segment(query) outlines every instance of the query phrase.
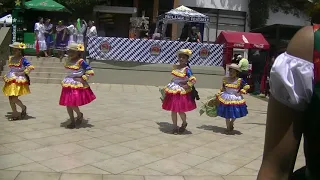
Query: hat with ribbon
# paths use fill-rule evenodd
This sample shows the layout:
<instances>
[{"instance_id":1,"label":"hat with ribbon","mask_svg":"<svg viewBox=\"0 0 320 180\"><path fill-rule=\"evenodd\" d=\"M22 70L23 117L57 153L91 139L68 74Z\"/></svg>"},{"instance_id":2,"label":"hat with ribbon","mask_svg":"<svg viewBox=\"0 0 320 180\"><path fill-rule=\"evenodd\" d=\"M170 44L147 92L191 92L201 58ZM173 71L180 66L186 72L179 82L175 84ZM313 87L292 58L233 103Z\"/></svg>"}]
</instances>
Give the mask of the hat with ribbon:
<instances>
[{"instance_id":1,"label":"hat with ribbon","mask_svg":"<svg viewBox=\"0 0 320 180\"><path fill-rule=\"evenodd\" d=\"M84 52L84 45L82 44L74 43L70 43L67 48L69 50L77 51L80 52Z\"/></svg>"},{"instance_id":2,"label":"hat with ribbon","mask_svg":"<svg viewBox=\"0 0 320 180\"><path fill-rule=\"evenodd\" d=\"M233 69L239 72L241 72L241 70L239 66L237 64L233 63L226 66L230 69Z\"/></svg>"},{"instance_id":3,"label":"hat with ribbon","mask_svg":"<svg viewBox=\"0 0 320 180\"><path fill-rule=\"evenodd\" d=\"M178 55L182 54L186 55L190 58L192 54L192 51L189 49L182 49L178 51L177 54Z\"/></svg>"},{"instance_id":4,"label":"hat with ribbon","mask_svg":"<svg viewBox=\"0 0 320 180\"><path fill-rule=\"evenodd\" d=\"M22 50L26 49L26 45L23 43L19 42L15 42L11 44L10 43L9 47L17 49L22 49Z\"/></svg>"}]
</instances>

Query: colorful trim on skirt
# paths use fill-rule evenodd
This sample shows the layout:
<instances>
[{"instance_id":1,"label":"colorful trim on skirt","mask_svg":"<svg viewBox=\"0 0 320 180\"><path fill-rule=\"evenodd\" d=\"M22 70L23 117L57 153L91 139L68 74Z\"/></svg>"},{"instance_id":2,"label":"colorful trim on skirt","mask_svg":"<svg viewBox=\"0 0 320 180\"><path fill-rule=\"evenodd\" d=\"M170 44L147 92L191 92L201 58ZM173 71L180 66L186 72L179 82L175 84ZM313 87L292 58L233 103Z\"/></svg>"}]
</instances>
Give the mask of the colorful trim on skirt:
<instances>
[{"instance_id":1,"label":"colorful trim on skirt","mask_svg":"<svg viewBox=\"0 0 320 180\"><path fill-rule=\"evenodd\" d=\"M27 94L31 94L30 93L29 85L27 83L25 84L20 84L9 82L7 84L6 82L4 86L3 87L3 92L5 96L22 96Z\"/></svg>"},{"instance_id":2,"label":"colorful trim on skirt","mask_svg":"<svg viewBox=\"0 0 320 180\"><path fill-rule=\"evenodd\" d=\"M180 94L176 94L166 93L166 94L163 100L162 108L165 110L175 112L186 112L191 111L197 108L195 101L192 97L191 93L185 94L184 95Z\"/></svg>"},{"instance_id":3,"label":"colorful trim on skirt","mask_svg":"<svg viewBox=\"0 0 320 180\"><path fill-rule=\"evenodd\" d=\"M235 119L243 117L247 115L248 113L247 106L246 104L234 105L227 105L220 103L217 108L217 115L224 118L229 119Z\"/></svg>"},{"instance_id":4,"label":"colorful trim on skirt","mask_svg":"<svg viewBox=\"0 0 320 180\"><path fill-rule=\"evenodd\" d=\"M84 88L79 88L63 87L62 90L60 98L59 105L64 106L82 106L91 103L94 99L95 101L96 97L90 87Z\"/></svg>"}]
</instances>

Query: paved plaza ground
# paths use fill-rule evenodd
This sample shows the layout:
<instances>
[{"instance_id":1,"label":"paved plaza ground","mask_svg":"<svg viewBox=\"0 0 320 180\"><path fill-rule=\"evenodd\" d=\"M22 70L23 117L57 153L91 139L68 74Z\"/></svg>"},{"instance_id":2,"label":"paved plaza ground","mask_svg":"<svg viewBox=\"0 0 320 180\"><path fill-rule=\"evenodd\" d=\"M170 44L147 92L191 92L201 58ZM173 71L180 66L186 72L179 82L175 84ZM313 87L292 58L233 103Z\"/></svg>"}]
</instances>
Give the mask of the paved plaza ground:
<instances>
[{"instance_id":1,"label":"paved plaza ground","mask_svg":"<svg viewBox=\"0 0 320 180\"><path fill-rule=\"evenodd\" d=\"M246 96L249 112L247 117L237 120L235 124L236 132L232 135L224 134L225 123L223 119L200 116L197 110L187 114L189 123L188 132L184 135L172 135L170 113L162 110L157 87L147 86L114 85L102 84L93 84L92 88L97 97L96 101L82 108L86 121L80 129L69 130L65 128L68 115L64 107L59 106L58 102L61 90L60 85L48 84L31 84L32 94L21 98L28 106L28 120L9 122L6 117L10 109L7 98L2 95L0 101L0 180L255 180L261 161L264 139L267 102L250 96ZM202 100L214 94L217 90L198 88ZM299 151L296 168L304 165L303 152ZM202 103L198 101L198 107Z\"/></svg>"}]
</instances>

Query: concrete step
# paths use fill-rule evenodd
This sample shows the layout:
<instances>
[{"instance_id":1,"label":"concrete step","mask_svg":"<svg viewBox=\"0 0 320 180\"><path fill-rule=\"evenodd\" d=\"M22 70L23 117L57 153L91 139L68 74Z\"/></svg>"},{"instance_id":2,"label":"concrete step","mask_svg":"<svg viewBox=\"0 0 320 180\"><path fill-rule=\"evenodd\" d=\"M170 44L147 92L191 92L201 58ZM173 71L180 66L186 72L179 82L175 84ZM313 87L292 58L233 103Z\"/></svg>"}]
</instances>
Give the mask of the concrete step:
<instances>
[{"instance_id":1,"label":"concrete step","mask_svg":"<svg viewBox=\"0 0 320 180\"><path fill-rule=\"evenodd\" d=\"M31 76L39 78L54 78L63 79L66 75L66 73L58 73L50 72L52 73L48 72L33 72L29 75ZM2 73L2 77L3 76L7 73Z\"/></svg>"},{"instance_id":2,"label":"concrete step","mask_svg":"<svg viewBox=\"0 0 320 180\"><path fill-rule=\"evenodd\" d=\"M93 69L115 69L122 70L145 71L151 71L166 72L170 72L172 68L172 64L150 64L134 62L122 61L116 61L107 60L103 61L89 61L90 65ZM68 58L58 59L60 58L50 57L42 57L38 58L34 56L27 56L28 59L38 70L40 66L41 67L59 68L59 67L63 68L64 64L67 59ZM195 74L221 75L222 76L225 74L224 70L222 67L214 66L192 66L191 68ZM47 72L52 72L52 70L51 70ZM43 72L42 69L41 72ZM57 71L60 72L62 71Z\"/></svg>"},{"instance_id":3,"label":"concrete step","mask_svg":"<svg viewBox=\"0 0 320 180\"><path fill-rule=\"evenodd\" d=\"M34 76L30 76L31 81L31 85L33 83L37 83L52 84L61 84L61 83L63 79L64 78L43 78ZM2 77L4 76L0 76L0 79L4 78Z\"/></svg>"},{"instance_id":4,"label":"concrete step","mask_svg":"<svg viewBox=\"0 0 320 180\"><path fill-rule=\"evenodd\" d=\"M54 57L39 57L39 58L35 56L27 56L25 57L29 60L27 61L34 62L51 62L62 63L60 62L64 63L67 59L66 57L62 58L62 59Z\"/></svg>"},{"instance_id":5,"label":"concrete step","mask_svg":"<svg viewBox=\"0 0 320 180\"><path fill-rule=\"evenodd\" d=\"M52 62L30 62L35 68L42 67L49 67L60 68L64 68L64 63Z\"/></svg>"},{"instance_id":6,"label":"concrete step","mask_svg":"<svg viewBox=\"0 0 320 180\"><path fill-rule=\"evenodd\" d=\"M172 64L148 64L132 62L111 61L108 60L104 61L93 61L89 63L95 72L95 76L89 79L90 81L95 83L122 84L151 85L160 86L166 85L172 77L170 72L172 69ZM39 58L33 56L27 57L31 63L35 66L35 70L30 74L31 82L32 83L60 84L66 73L66 71L63 65L66 59L52 58L53 57L43 58L44 57ZM191 66L193 72L197 78L197 87L208 88L220 88L222 79L224 75L224 69L220 67ZM1 74L4 75L9 69L6 65Z\"/></svg>"},{"instance_id":7,"label":"concrete step","mask_svg":"<svg viewBox=\"0 0 320 180\"><path fill-rule=\"evenodd\" d=\"M44 67L38 66L40 67L35 67L35 68L32 73L39 72L57 73L65 73L66 71L64 67ZM10 69L10 68L6 66L3 71L5 73L9 71Z\"/></svg>"},{"instance_id":8,"label":"concrete step","mask_svg":"<svg viewBox=\"0 0 320 180\"><path fill-rule=\"evenodd\" d=\"M50 72L52 73L48 72L34 72L31 74L29 74L35 77L42 78L54 78L63 79L66 75L66 73L62 73Z\"/></svg>"},{"instance_id":9,"label":"concrete step","mask_svg":"<svg viewBox=\"0 0 320 180\"><path fill-rule=\"evenodd\" d=\"M30 77L31 81L31 86L33 82L34 83L38 83L49 84L61 84L61 81L64 79L60 78L41 78L32 76Z\"/></svg>"}]
</instances>

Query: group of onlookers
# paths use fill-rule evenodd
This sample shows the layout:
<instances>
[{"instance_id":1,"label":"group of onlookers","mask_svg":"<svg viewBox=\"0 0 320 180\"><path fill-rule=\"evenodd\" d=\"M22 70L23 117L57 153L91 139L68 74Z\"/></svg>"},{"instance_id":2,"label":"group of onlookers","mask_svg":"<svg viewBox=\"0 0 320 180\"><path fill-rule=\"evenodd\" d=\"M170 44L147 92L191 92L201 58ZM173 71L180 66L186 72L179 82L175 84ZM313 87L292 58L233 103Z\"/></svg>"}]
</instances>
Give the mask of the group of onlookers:
<instances>
[{"instance_id":1,"label":"group of onlookers","mask_svg":"<svg viewBox=\"0 0 320 180\"><path fill-rule=\"evenodd\" d=\"M182 30L179 40L181 41L192 42L196 42L200 43L202 38L201 39L201 35L199 29L195 26L190 25L192 24L185 24Z\"/></svg>"},{"instance_id":2,"label":"group of onlookers","mask_svg":"<svg viewBox=\"0 0 320 180\"><path fill-rule=\"evenodd\" d=\"M54 48L58 53L58 57L62 58L65 54L66 48L70 43L86 44L88 38L93 36L97 36L97 30L94 25L94 21L88 21L88 23L84 20L76 19L72 23L66 24L61 20L55 24L48 18L44 20L41 16L35 24L34 30L36 38L35 47L38 57L42 51L45 57L52 56Z\"/></svg>"},{"instance_id":3,"label":"group of onlookers","mask_svg":"<svg viewBox=\"0 0 320 180\"><path fill-rule=\"evenodd\" d=\"M249 74L251 75L251 78L250 78L253 89L251 90L253 95L259 95L262 97L269 95L269 85L268 81L270 76L270 71L275 58L274 56L271 56L269 62L268 60L267 63L258 50L253 53L249 60L243 57L239 54L235 54L232 60L232 63L238 64L238 65L241 70L240 77L248 82L248 78ZM251 63L251 68L249 67L250 65ZM249 72L250 69L250 73Z\"/></svg>"}]
</instances>

